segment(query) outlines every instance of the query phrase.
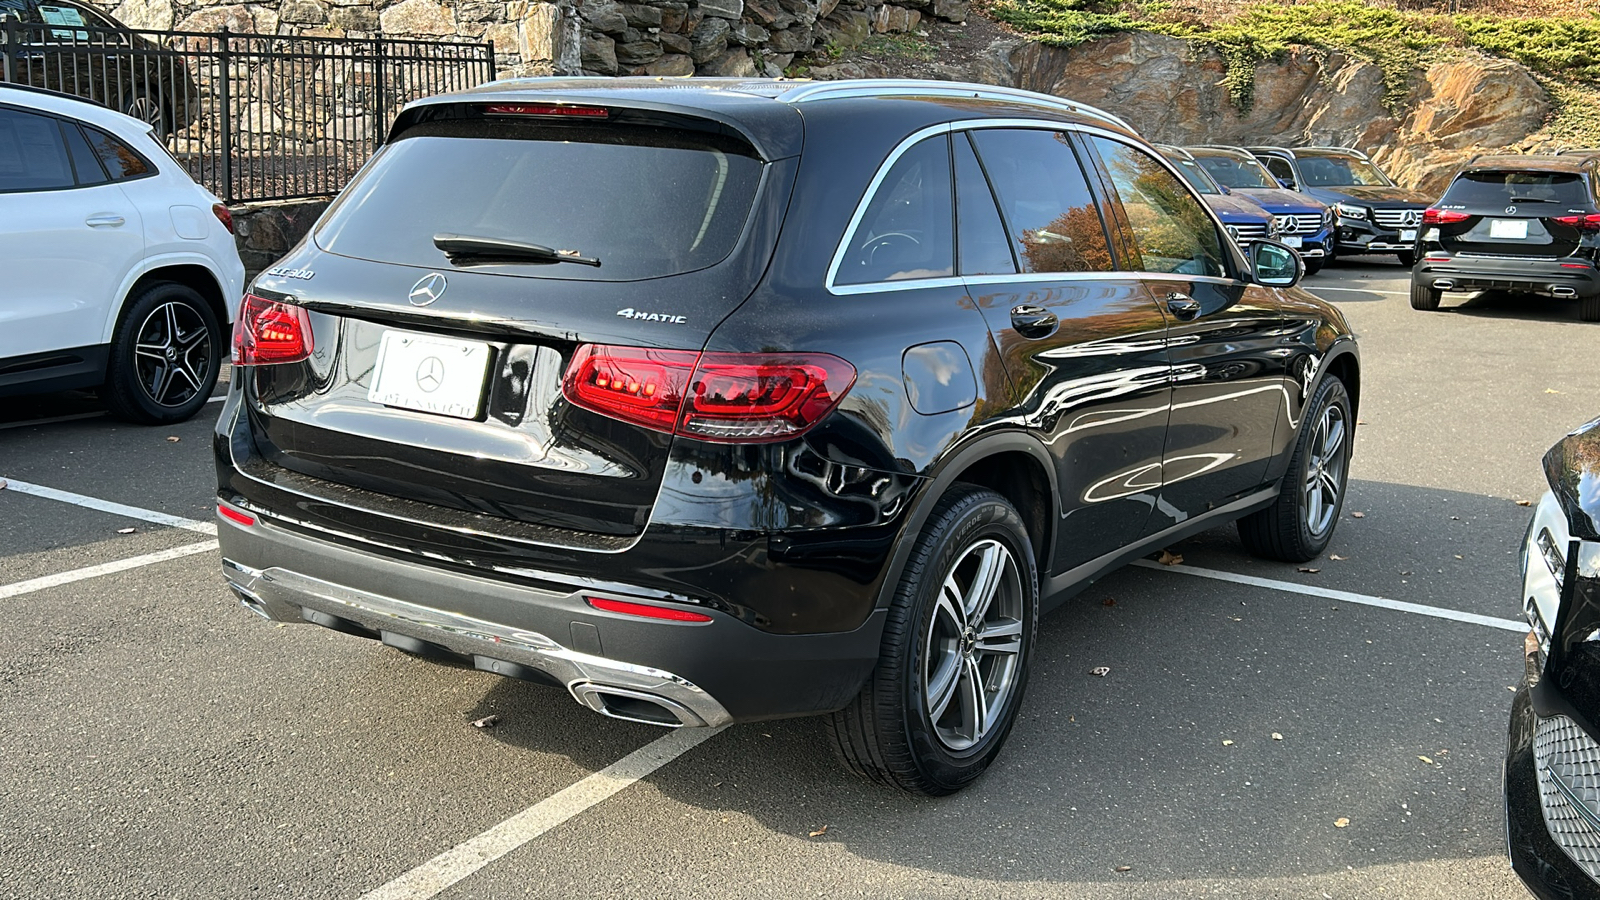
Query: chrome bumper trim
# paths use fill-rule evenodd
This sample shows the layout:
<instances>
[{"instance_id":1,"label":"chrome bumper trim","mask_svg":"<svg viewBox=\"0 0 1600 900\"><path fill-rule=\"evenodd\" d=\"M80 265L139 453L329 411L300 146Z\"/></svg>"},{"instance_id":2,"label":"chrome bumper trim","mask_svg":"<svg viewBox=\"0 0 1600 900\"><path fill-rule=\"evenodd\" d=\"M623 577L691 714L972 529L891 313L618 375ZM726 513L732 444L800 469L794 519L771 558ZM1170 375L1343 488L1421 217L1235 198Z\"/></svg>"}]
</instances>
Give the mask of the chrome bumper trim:
<instances>
[{"instance_id":1,"label":"chrome bumper trim","mask_svg":"<svg viewBox=\"0 0 1600 900\"><path fill-rule=\"evenodd\" d=\"M658 697L684 726L719 726L733 721L724 707L700 687L674 673L574 651L544 635L420 605L328 582L275 566L261 571L224 557L222 569L229 584L247 608L274 621L301 624L314 622L306 611L338 617L372 631L392 633L442 646L454 653L538 669L564 684L578 703L605 713L593 700L594 688L616 688L616 693Z\"/></svg>"}]
</instances>

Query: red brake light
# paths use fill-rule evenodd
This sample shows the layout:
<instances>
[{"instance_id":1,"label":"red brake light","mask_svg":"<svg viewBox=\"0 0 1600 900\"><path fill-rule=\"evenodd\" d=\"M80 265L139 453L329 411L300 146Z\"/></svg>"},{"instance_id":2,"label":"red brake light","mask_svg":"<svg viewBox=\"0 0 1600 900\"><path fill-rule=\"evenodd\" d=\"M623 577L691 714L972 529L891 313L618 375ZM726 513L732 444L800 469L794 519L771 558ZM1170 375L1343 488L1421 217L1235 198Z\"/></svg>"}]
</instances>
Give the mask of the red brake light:
<instances>
[{"instance_id":1,"label":"red brake light","mask_svg":"<svg viewBox=\"0 0 1600 900\"><path fill-rule=\"evenodd\" d=\"M1574 215L1554 217L1554 221L1566 226L1573 227L1586 232L1600 232L1600 214L1589 214L1587 215Z\"/></svg>"},{"instance_id":2,"label":"red brake light","mask_svg":"<svg viewBox=\"0 0 1600 900\"><path fill-rule=\"evenodd\" d=\"M225 227L229 234L235 234L235 225L231 212L224 204L218 203L212 206L212 211L221 224Z\"/></svg>"},{"instance_id":3,"label":"red brake light","mask_svg":"<svg viewBox=\"0 0 1600 900\"><path fill-rule=\"evenodd\" d=\"M493 115L543 116L566 116L603 119L609 117L609 110L602 107L574 106L566 105L512 103L514 104L497 104L486 106L485 113Z\"/></svg>"},{"instance_id":4,"label":"red brake light","mask_svg":"<svg viewBox=\"0 0 1600 900\"><path fill-rule=\"evenodd\" d=\"M313 342L308 312L304 308L245 294L234 326L232 361L237 366L290 363L307 359L312 352Z\"/></svg>"},{"instance_id":5,"label":"red brake light","mask_svg":"<svg viewBox=\"0 0 1600 900\"><path fill-rule=\"evenodd\" d=\"M1464 221L1470 217L1467 213L1454 210L1442 210L1434 208L1429 208L1424 211L1422 223L1434 225L1458 223Z\"/></svg>"},{"instance_id":6,"label":"red brake light","mask_svg":"<svg viewBox=\"0 0 1600 900\"><path fill-rule=\"evenodd\" d=\"M714 621L711 616L690 610L672 607L667 607L595 597L585 597L586 602L593 608L604 611L669 621L701 623Z\"/></svg>"},{"instance_id":7,"label":"red brake light","mask_svg":"<svg viewBox=\"0 0 1600 900\"><path fill-rule=\"evenodd\" d=\"M255 517L233 509L225 505L218 503L218 512L224 518L246 527L252 527L256 522Z\"/></svg>"},{"instance_id":8,"label":"red brake light","mask_svg":"<svg viewBox=\"0 0 1600 900\"><path fill-rule=\"evenodd\" d=\"M856 373L852 365L832 355L809 353L783 354L706 352L584 345L575 353L564 378L563 389L568 401L591 411L656 430L717 442L759 442L781 440L803 433L833 409L853 385Z\"/></svg>"}]
</instances>

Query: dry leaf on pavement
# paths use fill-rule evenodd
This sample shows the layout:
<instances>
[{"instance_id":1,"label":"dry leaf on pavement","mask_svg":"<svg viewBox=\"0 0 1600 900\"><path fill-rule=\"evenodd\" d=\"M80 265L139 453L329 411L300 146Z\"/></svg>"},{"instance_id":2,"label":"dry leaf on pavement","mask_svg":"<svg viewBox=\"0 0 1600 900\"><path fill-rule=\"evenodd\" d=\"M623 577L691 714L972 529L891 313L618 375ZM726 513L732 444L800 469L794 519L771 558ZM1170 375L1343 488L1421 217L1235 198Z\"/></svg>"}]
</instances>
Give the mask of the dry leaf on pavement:
<instances>
[{"instance_id":1,"label":"dry leaf on pavement","mask_svg":"<svg viewBox=\"0 0 1600 900\"><path fill-rule=\"evenodd\" d=\"M1234 744L1233 740L1226 739L1222 741L1222 746L1230 746Z\"/></svg>"},{"instance_id":2,"label":"dry leaf on pavement","mask_svg":"<svg viewBox=\"0 0 1600 900\"><path fill-rule=\"evenodd\" d=\"M175 443L180 442L181 438L178 436L166 436L166 441L170 443Z\"/></svg>"},{"instance_id":3,"label":"dry leaf on pavement","mask_svg":"<svg viewBox=\"0 0 1600 900\"><path fill-rule=\"evenodd\" d=\"M1329 556L1331 560L1340 561L1345 561L1349 558L1337 554L1333 554Z\"/></svg>"},{"instance_id":4,"label":"dry leaf on pavement","mask_svg":"<svg viewBox=\"0 0 1600 900\"><path fill-rule=\"evenodd\" d=\"M1131 871L1133 867L1128 865L1123 865L1115 867L1115 871L1120 873L1127 872Z\"/></svg>"},{"instance_id":5,"label":"dry leaf on pavement","mask_svg":"<svg viewBox=\"0 0 1600 900\"><path fill-rule=\"evenodd\" d=\"M1430 765L1435 765L1434 760L1429 757L1425 755L1418 755L1418 759L1424 763Z\"/></svg>"},{"instance_id":6,"label":"dry leaf on pavement","mask_svg":"<svg viewBox=\"0 0 1600 900\"><path fill-rule=\"evenodd\" d=\"M1116 605L1116 602L1114 598L1107 598L1103 600L1102 605L1106 607L1112 607Z\"/></svg>"},{"instance_id":7,"label":"dry leaf on pavement","mask_svg":"<svg viewBox=\"0 0 1600 900\"><path fill-rule=\"evenodd\" d=\"M1320 568L1310 567L1301 567L1297 570L1302 573L1315 574L1320 572Z\"/></svg>"},{"instance_id":8,"label":"dry leaf on pavement","mask_svg":"<svg viewBox=\"0 0 1600 900\"><path fill-rule=\"evenodd\" d=\"M1164 565L1172 566L1182 564L1183 558L1181 555L1172 553L1170 550L1163 550L1158 558L1158 562Z\"/></svg>"},{"instance_id":9,"label":"dry leaf on pavement","mask_svg":"<svg viewBox=\"0 0 1600 900\"><path fill-rule=\"evenodd\" d=\"M1532 502L1528 500L1518 500L1514 502L1519 506L1527 507L1532 505Z\"/></svg>"},{"instance_id":10,"label":"dry leaf on pavement","mask_svg":"<svg viewBox=\"0 0 1600 900\"><path fill-rule=\"evenodd\" d=\"M1345 817L1341 817L1335 820L1334 825L1337 828L1345 828L1350 824L1350 820Z\"/></svg>"},{"instance_id":11,"label":"dry leaf on pavement","mask_svg":"<svg viewBox=\"0 0 1600 900\"><path fill-rule=\"evenodd\" d=\"M473 727L481 729L491 728L498 724L500 720L499 715L490 715L471 722Z\"/></svg>"},{"instance_id":12,"label":"dry leaf on pavement","mask_svg":"<svg viewBox=\"0 0 1600 900\"><path fill-rule=\"evenodd\" d=\"M828 825L824 824L817 829L809 832L808 836L813 838L825 835L828 830Z\"/></svg>"},{"instance_id":13,"label":"dry leaf on pavement","mask_svg":"<svg viewBox=\"0 0 1600 900\"><path fill-rule=\"evenodd\" d=\"M125 528L117 529L117 533L124 535L131 534L135 533L136 529L132 527L127 527Z\"/></svg>"},{"instance_id":14,"label":"dry leaf on pavement","mask_svg":"<svg viewBox=\"0 0 1600 900\"><path fill-rule=\"evenodd\" d=\"M1271 735L1271 739L1275 741L1280 741L1284 740L1283 735L1277 732L1273 732Z\"/></svg>"},{"instance_id":15,"label":"dry leaf on pavement","mask_svg":"<svg viewBox=\"0 0 1600 900\"><path fill-rule=\"evenodd\" d=\"M1365 517L1365 513L1358 511L1353 511L1350 515L1354 518L1360 519Z\"/></svg>"},{"instance_id":16,"label":"dry leaf on pavement","mask_svg":"<svg viewBox=\"0 0 1600 900\"><path fill-rule=\"evenodd\" d=\"M1090 669L1090 674L1100 677L1104 677L1109 674L1110 668L1105 666L1101 666Z\"/></svg>"}]
</instances>

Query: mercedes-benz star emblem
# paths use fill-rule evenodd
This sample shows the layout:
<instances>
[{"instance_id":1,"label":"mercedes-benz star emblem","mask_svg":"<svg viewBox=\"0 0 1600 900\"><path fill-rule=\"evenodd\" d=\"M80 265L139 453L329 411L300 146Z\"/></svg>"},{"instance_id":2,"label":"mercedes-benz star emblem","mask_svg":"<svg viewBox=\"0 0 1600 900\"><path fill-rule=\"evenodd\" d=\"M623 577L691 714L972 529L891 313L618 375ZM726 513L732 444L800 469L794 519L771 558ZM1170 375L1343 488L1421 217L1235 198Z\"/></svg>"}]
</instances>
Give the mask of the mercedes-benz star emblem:
<instances>
[{"instance_id":1,"label":"mercedes-benz star emblem","mask_svg":"<svg viewBox=\"0 0 1600 900\"><path fill-rule=\"evenodd\" d=\"M1505 208L1505 213L1509 215L1516 213L1516 206L1509 206Z\"/></svg>"},{"instance_id":2,"label":"mercedes-benz star emblem","mask_svg":"<svg viewBox=\"0 0 1600 900\"><path fill-rule=\"evenodd\" d=\"M445 291L447 287L447 280L443 274L435 272L423 277L413 287L408 298L411 304L419 307L428 305L436 301Z\"/></svg>"},{"instance_id":3,"label":"mercedes-benz star emblem","mask_svg":"<svg viewBox=\"0 0 1600 900\"><path fill-rule=\"evenodd\" d=\"M1415 226L1420 224L1420 213L1415 210L1409 210L1404 214L1403 223L1407 226Z\"/></svg>"},{"instance_id":4,"label":"mercedes-benz star emblem","mask_svg":"<svg viewBox=\"0 0 1600 900\"><path fill-rule=\"evenodd\" d=\"M431 393L441 386L445 376L445 369L441 360L434 356L428 356L422 360L417 369L415 377L417 385L422 391Z\"/></svg>"}]
</instances>

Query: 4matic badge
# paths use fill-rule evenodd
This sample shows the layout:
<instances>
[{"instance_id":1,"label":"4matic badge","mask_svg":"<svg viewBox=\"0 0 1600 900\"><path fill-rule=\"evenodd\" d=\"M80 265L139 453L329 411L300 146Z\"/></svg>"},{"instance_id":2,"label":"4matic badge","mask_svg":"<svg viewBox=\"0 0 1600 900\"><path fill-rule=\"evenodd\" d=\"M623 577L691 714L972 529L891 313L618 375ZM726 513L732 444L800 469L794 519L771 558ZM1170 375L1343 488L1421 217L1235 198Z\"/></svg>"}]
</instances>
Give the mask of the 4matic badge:
<instances>
[{"instance_id":1,"label":"4matic badge","mask_svg":"<svg viewBox=\"0 0 1600 900\"><path fill-rule=\"evenodd\" d=\"M617 316L645 322L657 322L675 324L686 324L686 316L654 313L637 310L629 307L616 312Z\"/></svg>"}]
</instances>

